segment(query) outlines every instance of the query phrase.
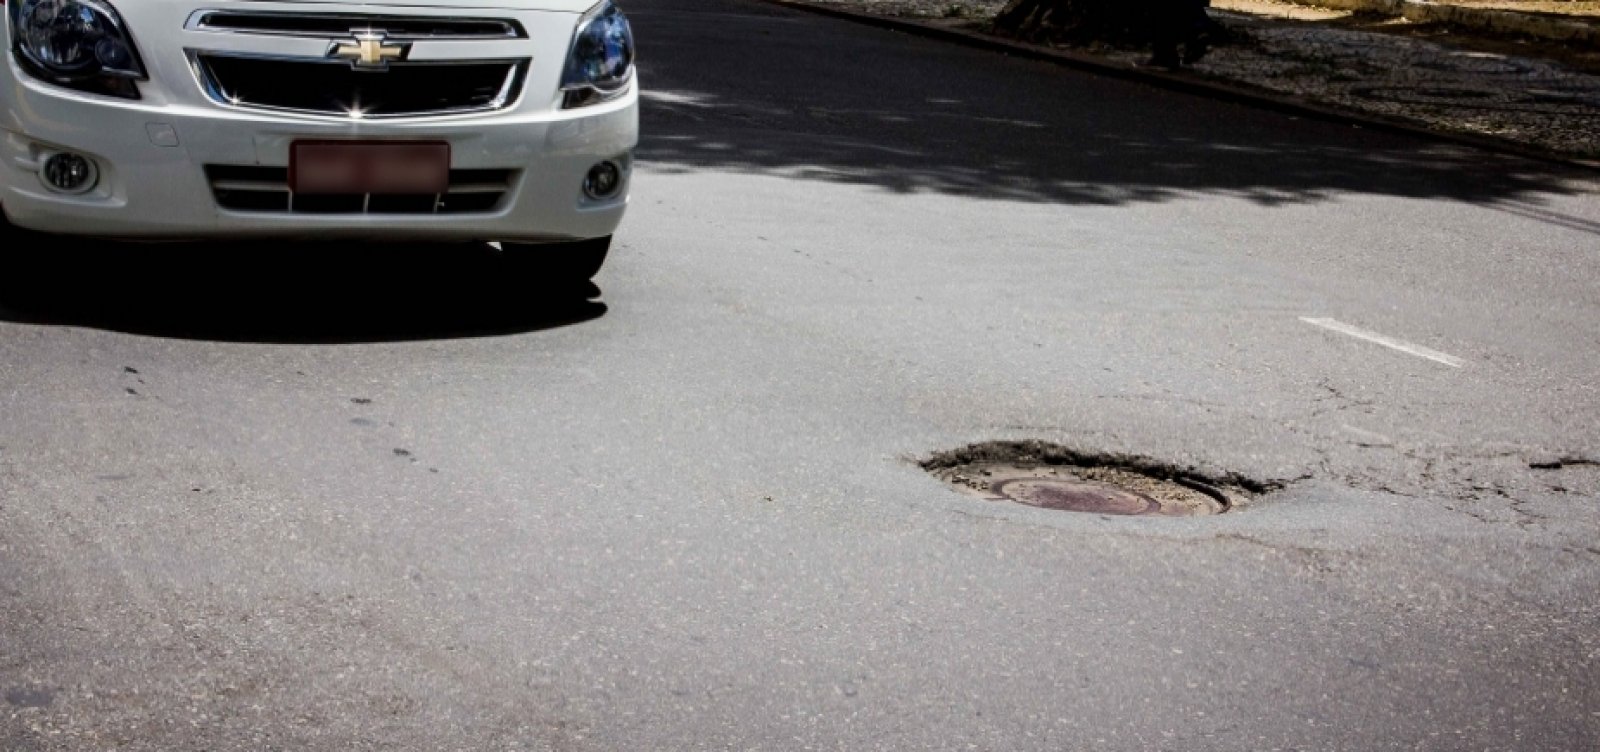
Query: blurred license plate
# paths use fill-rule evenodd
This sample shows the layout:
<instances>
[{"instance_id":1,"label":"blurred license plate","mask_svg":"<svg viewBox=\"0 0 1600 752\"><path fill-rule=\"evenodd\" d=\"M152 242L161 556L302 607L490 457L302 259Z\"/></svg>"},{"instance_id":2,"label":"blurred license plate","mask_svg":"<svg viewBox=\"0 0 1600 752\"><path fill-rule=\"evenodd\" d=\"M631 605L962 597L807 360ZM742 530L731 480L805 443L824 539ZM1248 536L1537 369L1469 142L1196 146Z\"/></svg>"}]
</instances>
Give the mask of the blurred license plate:
<instances>
[{"instance_id":1,"label":"blurred license plate","mask_svg":"<svg viewBox=\"0 0 1600 752\"><path fill-rule=\"evenodd\" d=\"M289 179L291 191L302 194L440 194L448 191L450 163L450 145L444 142L408 142L298 141L291 144Z\"/></svg>"}]
</instances>

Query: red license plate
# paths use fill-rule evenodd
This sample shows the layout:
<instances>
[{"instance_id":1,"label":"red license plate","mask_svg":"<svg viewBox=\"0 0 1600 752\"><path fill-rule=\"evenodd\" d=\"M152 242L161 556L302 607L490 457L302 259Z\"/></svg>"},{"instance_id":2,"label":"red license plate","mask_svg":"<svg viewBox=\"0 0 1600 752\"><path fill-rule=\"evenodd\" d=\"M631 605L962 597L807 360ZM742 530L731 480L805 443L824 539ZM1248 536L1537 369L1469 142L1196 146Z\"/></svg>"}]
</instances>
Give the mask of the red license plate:
<instances>
[{"instance_id":1,"label":"red license plate","mask_svg":"<svg viewBox=\"0 0 1600 752\"><path fill-rule=\"evenodd\" d=\"M295 141L290 146L289 189L298 194L441 194L448 191L450 164L450 144L443 142Z\"/></svg>"}]
</instances>

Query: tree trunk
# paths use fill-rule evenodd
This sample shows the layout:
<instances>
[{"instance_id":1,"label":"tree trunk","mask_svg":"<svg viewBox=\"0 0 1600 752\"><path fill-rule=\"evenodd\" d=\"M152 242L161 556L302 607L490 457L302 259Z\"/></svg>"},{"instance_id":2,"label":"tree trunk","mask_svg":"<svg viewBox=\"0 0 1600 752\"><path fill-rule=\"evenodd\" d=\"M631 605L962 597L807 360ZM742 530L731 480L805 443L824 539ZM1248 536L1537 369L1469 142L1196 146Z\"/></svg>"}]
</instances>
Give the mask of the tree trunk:
<instances>
[{"instance_id":1,"label":"tree trunk","mask_svg":"<svg viewBox=\"0 0 1600 752\"><path fill-rule=\"evenodd\" d=\"M1148 25L1156 2L1149 0L1010 0L995 18L996 29L1023 39L1077 42L1097 41L1120 42L1138 42L1148 38Z\"/></svg>"}]
</instances>

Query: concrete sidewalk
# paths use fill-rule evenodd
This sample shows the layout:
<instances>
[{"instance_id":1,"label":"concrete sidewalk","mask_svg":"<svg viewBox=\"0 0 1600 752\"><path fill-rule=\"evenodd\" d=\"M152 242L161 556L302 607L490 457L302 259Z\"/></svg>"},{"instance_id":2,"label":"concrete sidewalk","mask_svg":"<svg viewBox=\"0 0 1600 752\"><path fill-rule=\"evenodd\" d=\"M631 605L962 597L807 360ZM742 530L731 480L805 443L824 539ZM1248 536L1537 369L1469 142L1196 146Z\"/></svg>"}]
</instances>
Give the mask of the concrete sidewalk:
<instances>
[{"instance_id":1,"label":"concrete sidewalk","mask_svg":"<svg viewBox=\"0 0 1600 752\"><path fill-rule=\"evenodd\" d=\"M1528 12L1503 8L1493 8L1449 2L1433 2L1429 0L1310 0L1311 4L1328 8L1386 14L1421 23L1440 23L1496 33L1517 34L1551 40L1588 44L1600 43L1600 18L1547 12Z\"/></svg>"},{"instance_id":2,"label":"concrete sidewalk","mask_svg":"<svg viewBox=\"0 0 1600 752\"><path fill-rule=\"evenodd\" d=\"M1211 14L1247 39L1244 43L1218 48L1191 70L1173 76L1202 88L1215 85L1241 97L1257 91L1261 96L1440 133L1593 165L1600 155L1600 77L1535 57L1484 51L1441 41L1367 30L1329 22L1340 13L1303 8L1291 17L1216 8ZM862 14L970 38L980 36L1012 48L1038 50L1042 55L1068 58L1072 62L1129 71L1148 54L1144 51L1107 48L1071 50L1015 42L987 34L987 21L1002 3L982 0L807 0L800 4ZM1217 2L1218 6L1237 6L1236 2Z\"/></svg>"}]
</instances>

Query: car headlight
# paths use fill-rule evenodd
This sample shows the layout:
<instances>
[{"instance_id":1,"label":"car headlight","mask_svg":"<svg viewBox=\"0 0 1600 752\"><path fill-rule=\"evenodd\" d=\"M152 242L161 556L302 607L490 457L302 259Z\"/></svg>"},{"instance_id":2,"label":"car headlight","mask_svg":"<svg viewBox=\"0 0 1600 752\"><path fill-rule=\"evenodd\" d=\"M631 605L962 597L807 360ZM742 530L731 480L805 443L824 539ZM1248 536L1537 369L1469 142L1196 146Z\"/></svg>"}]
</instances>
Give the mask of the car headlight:
<instances>
[{"instance_id":1,"label":"car headlight","mask_svg":"<svg viewBox=\"0 0 1600 752\"><path fill-rule=\"evenodd\" d=\"M31 75L56 84L84 91L138 99L138 88L131 82L147 78L139 56L120 16L107 0L11 0L9 9L14 55Z\"/></svg>"},{"instance_id":2,"label":"car headlight","mask_svg":"<svg viewBox=\"0 0 1600 752\"><path fill-rule=\"evenodd\" d=\"M604 0L580 18L563 76L564 108L580 107L612 99L626 91L634 75L635 48L631 25L613 0Z\"/></svg>"}]
</instances>

